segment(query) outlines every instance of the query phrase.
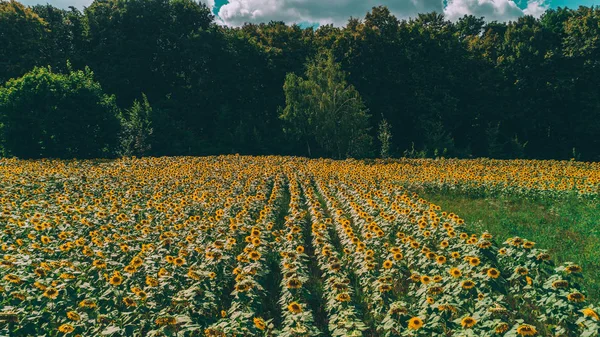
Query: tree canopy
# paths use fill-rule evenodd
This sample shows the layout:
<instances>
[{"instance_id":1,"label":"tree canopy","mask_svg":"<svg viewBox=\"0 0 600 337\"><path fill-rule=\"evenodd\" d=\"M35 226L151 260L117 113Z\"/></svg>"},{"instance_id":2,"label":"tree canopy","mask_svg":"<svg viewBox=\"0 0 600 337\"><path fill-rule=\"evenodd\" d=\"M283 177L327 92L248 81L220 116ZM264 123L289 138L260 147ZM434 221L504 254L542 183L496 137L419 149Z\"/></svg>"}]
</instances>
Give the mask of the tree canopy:
<instances>
[{"instance_id":1,"label":"tree canopy","mask_svg":"<svg viewBox=\"0 0 600 337\"><path fill-rule=\"evenodd\" d=\"M369 138L374 140L369 153L377 155L385 138L388 155L397 156L411 149L424 156L565 159L600 160L600 9L596 7L550 9L539 18L525 16L511 22L489 22L482 18L467 15L453 23L438 13L424 13L407 20L397 19L386 7L375 7L361 19L352 17L343 28L326 25L316 28L273 22L232 27L220 26L207 6L193 0L97 0L84 10L55 8L49 5L26 7L15 1L0 1L0 83L23 76L34 67L50 67L57 72L68 73L67 60L76 69L90 68L105 93L115 96L118 109L124 112L145 94L152 107L148 118L153 130L145 155L207 155L225 153L307 155L306 139L289 136L290 132L303 134L303 123L294 123L299 130L291 130L289 123L279 117L289 95L297 95L297 110L313 105L290 87L306 85L299 76L311 77L304 70L327 52L345 75L345 80L360 96L371 117L366 123ZM316 142L313 155L344 156L352 151L331 151L333 138ZM378 138L379 127L384 119L391 131L390 137ZM327 136L342 132L339 125L328 125Z\"/></svg>"},{"instance_id":2,"label":"tree canopy","mask_svg":"<svg viewBox=\"0 0 600 337\"><path fill-rule=\"evenodd\" d=\"M284 86L284 90L286 98L286 106L280 118L287 122L287 132L307 143L308 155L311 156L310 143L318 144L326 156L338 158L367 155L371 141L369 133L369 115L359 94L354 87L346 82L346 75L341 69L340 65L334 62L333 54L329 53L324 55L320 55L316 61L308 65L306 72L306 78L301 78L292 73L288 74Z\"/></svg>"}]
</instances>

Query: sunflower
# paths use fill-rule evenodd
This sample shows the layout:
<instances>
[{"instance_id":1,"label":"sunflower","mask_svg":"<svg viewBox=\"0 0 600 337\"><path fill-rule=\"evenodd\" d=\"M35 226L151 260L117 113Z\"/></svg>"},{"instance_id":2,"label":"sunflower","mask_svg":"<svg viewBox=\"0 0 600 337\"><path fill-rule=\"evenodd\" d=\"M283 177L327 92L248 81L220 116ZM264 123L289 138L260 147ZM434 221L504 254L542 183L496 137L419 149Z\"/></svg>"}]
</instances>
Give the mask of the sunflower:
<instances>
[{"instance_id":1,"label":"sunflower","mask_svg":"<svg viewBox=\"0 0 600 337\"><path fill-rule=\"evenodd\" d=\"M22 293L17 292L13 292L11 295L15 298L21 301L24 301L26 299L26 295Z\"/></svg>"},{"instance_id":2,"label":"sunflower","mask_svg":"<svg viewBox=\"0 0 600 337\"><path fill-rule=\"evenodd\" d=\"M522 275L527 275L528 273L528 269L524 267L518 267L515 269L515 273Z\"/></svg>"},{"instance_id":3,"label":"sunflower","mask_svg":"<svg viewBox=\"0 0 600 337\"><path fill-rule=\"evenodd\" d=\"M567 299L572 302L584 302L585 300L585 296L582 294L578 292L574 292L567 295Z\"/></svg>"},{"instance_id":4,"label":"sunflower","mask_svg":"<svg viewBox=\"0 0 600 337\"><path fill-rule=\"evenodd\" d=\"M476 284L471 280L466 280L461 283L461 287L464 289L470 289L474 288Z\"/></svg>"},{"instance_id":5,"label":"sunflower","mask_svg":"<svg viewBox=\"0 0 600 337\"><path fill-rule=\"evenodd\" d=\"M388 284L382 284L381 286L380 284L379 291L382 292L387 292L391 290L392 288L392 286Z\"/></svg>"},{"instance_id":6,"label":"sunflower","mask_svg":"<svg viewBox=\"0 0 600 337\"><path fill-rule=\"evenodd\" d=\"M441 294L444 290L444 288L440 286L433 286L428 289L428 291L429 293L435 295Z\"/></svg>"},{"instance_id":7,"label":"sunflower","mask_svg":"<svg viewBox=\"0 0 600 337\"><path fill-rule=\"evenodd\" d=\"M431 282L431 278L429 276L425 275L423 277L422 275L420 279L422 283L426 285L430 283Z\"/></svg>"},{"instance_id":8,"label":"sunflower","mask_svg":"<svg viewBox=\"0 0 600 337\"><path fill-rule=\"evenodd\" d=\"M137 293L137 296L142 300L146 300L147 298L147 294L146 292L142 290Z\"/></svg>"},{"instance_id":9,"label":"sunflower","mask_svg":"<svg viewBox=\"0 0 600 337\"><path fill-rule=\"evenodd\" d=\"M248 254L249 258L250 258L256 261L260 259L261 255L258 251L252 251Z\"/></svg>"},{"instance_id":10,"label":"sunflower","mask_svg":"<svg viewBox=\"0 0 600 337\"><path fill-rule=\"evenodd\" d=\"M394 252L393 259L396 260L401 260L403 258L403 254L399 252L395 253Z\"/></svg>"},{"instance_id":11,"label":"sunflower","mask_svg":"<svg viewBox=\"0 0 600 337\"><path fill-rule=\"evenodd\" d=\"M495 328L495 333L497 334L501 334L505 332L509 329L509 325L507 323L503 322L500 322Z\"/></svg>"},{"instance_id":12,"label":"sunflower","mask_svg":"<svg viewBox=\"0 0 600 337\"><path fill-rule=\"evenodd\" d=\"M136 306L136 302L132 299L128 297L124 297L123 300L123 302L127 307Z\"/></svg>"},{"instance_id":13,"label":"sunflower","mask_svg":"<svg viewBox=\"0 0 600 337\"><path fill-rule=\"evenodd\" d=\"M301 313L303 311L301 305L296 302L293 302L289 304L287 308L288 308L289 311L295 314Z\"/></svg>"},{"instance_id":14,"label":"sunflower","mask_svg":"<svg viewBox=\"0 0 600 337\"><path fill-rule=\"evenodd\" d=\"M146 276L146 280L145 281L146 285L150 287L154 287L158 286L159 283L158 280L150 276Z\"/></svg>"},{"instance_id":15,"label":"sunflower","mask_svg":"<svg viewBox=\"0 0 600 337\"><path fill-rule=\"evenodd\" d=\"M561 288L567 288L569 286L569 282L565 280L557 280L552 283L552 287L556 289Z\"/></svg>"},{"instance_id":16,"label":"sunflower","mask_svg":"<svg viewBox=\"0 0 600 337\"><path fill-rule=\"evenodd\" d=\"M385 262L384 260L383 267L384 269L388 269L392 268L393 264L392 261L388 260L386 260Z\"/></svg>"},{"instance_id":17,"label":"sunflower","mask_svg":"<svg viewBox=\"0 0 600 337\"><path fill-rule=\"evenodd\" d=\"M472 266L478 266L480 263L481 262L479 258L475 257L473 257L469 259L469 264Z\"/></svg>"},{"instance_id":18,"label":"sunflower","mask_svg":"<svg viewBox=\"0 0 600 337\"><path fill-rule=\"evenodd\" d=\"M421 328L424 324L423 320L421 318L417 317L414 317L408 320L408 329L415 330L417 330Z\"/></svg>"},{"instance_id":19,"label":"sunflower","mask_svg":"<svg viewBox=\"0 0 600 337\"><path fill-rule=\"evenodd\" d=\"M266 329L266 325L265 321L261 318L255 317L253 320L255 327L260 330L264 330Z\"/></svg>"},{"instance_id":20,"label":"sunflower","mask_svg":"<svg viewBox=\"0 0 600 337\"><path fill-rule=\"evenodd\" d=\"M46 286L40 282L39 281L35 281L33 285L38 289L43 291L44 290L48 287Z\"/></svg>"},{"instance_id":21,"label":"sunflower","mask_svg":"<svg viewBox=\"0 0 600 337\"><path fill-rule=\"evenodd\" d=\"M449 274L455 278L457 278L461 276L462 274L462 272L457 268L453 268L449 270Z\"/></svg>"},{"instance_id":22,"label":"sunflower","mask_svg":"<svg viewBox=\"0 0 600 337\"><path fill-rule=\"evenodd\" d=\"M566 267L565 270L569 273L580 273L582 272L582 268L578 265L573 264Z\"/></svg>"},{"instance_id":23,"label":"sunflower","mask_svg":"<svg viewBox=\"0 0 600 337\"><path fill-rule=\"evenodd\" d=\"M303 246L298 246L296 249L297 253L301 254L304 253L304 249L305 250Z\"/></svg>"},{"instance_id":24,"label":"sunflower","mask_svg":"<svg viewBox=\"0 0 600 337\"><path fill-rule=\"evenodd\" d=\"M63 324L57 329L61 332L66 334L69 333L70 333L74 331L74 327L72 325L68 324Z\"/></svg>"},{"instance_id":25,"label":"sunflower","mask_svg":"<svg viewBox=\"0 0 600 337\"><path fill-rule=\"evenodd\" d=\"M155 323L160 326L167 325L174 325L178 322L176 322L176 318L172 317L160 317L155 320Z\"/></svg>"},{"instance_id":26,"label":"sunflower","mask_svg":"<svg viewBox=\"0 0 600 337\"><path fill-rule=\"evenodd\" d=\"M78 321L80 320L80 316L77 312L73 311L69 311L68 313L67 311L67 318L73 321Z\"/></svg>"},{"instance_id":27,"label":"sunflower","mask_svg":"<svg viewBox=\"0 0 600 337\"><path fill-rule=\"evenodd\" d=\"M590 317L595 320L597 321L600 320L599 316L598 315L593 309L589 308L585 308L585 309L580 310L583 314L586 317Z\"/></svg>"},{"instance_id":28,"label":"sunflower","mask_svg":"<svg viewBox=\"0 0 600 337\"><path fill-rule=\"evenodd\" d=\"M440 264L444 264L446 261L446 257L440 255L436 257L436 263Z\"/></svg>"},{"instance_id":29,"label":"sunflower","mask_svg":"<svg viewBox=\"0 0 600 337\"><path fill-rule=\"evenodd\" d=\"M164 277L169 275L169 272L164 268L160 268L157 274L158 277L161 278L159 277Z\"/></svg>"},{"instance_id":30,"label":"sunflower","mask_svg":"<svg viewBox=\"0 0 600 337\"><path fill-rule=\"evenodd\" d=\"M301 287L302 287L302 283L299 279L295 278L292 278L288 280L287 285L286 285L288 289L297 289Z\"/></svg>"},{"instance_id":31,"label":"sunflower","mask_svg":"<svg viewBox=\"0 0 600 337\"><path fill-rule=\"evenodd\" d=\"M494 268L489 268L486 273L488 277L495 279L499 277L500 275L500 271Z\"/></svg>"},{"instance_id":32,"label":"sunflower","mask_svg":"<svg viewBox=\"0 0 600 337\"><path fill-rule=\"evenodd\" d=\"M80 307L85 308L94 308L96 307L96 303L94 300L88 299L83 299L79 304Z\"/></svg>"},{"instance_id":33,"label":"sunflower","mask_svg":"<svg viewBox=\"0 0 600 337\"><path fill-rule=\"evenodd\" d=\"M116 274L115 274L110 277L109 282L111 285L116 286L120 285L123 281L123 279L120 275Z\"/></svg>"},{"instance_id":34,"label":"sunflower","mask_svg":"<svg viewBox=\"0 0 600 337\"><path fill-rule=\"evenodd\" d=\"M546 261L550 260L551 257L550 254L546 253L542 253L538 254L536 258L538 259L536 260Z\"/></svg>"},{"instance_id":35,"label":"sunflower","mask_svg":"<svg viewBox=\"0 0 600 337\"><path fill-rule=\"evenodd\" d=\"M107 266L106 262L105 262L101 260L96 260L92 263L95 268L100 269L105 269Z\"/></svg>"},{"instance_id":36,"label":"sunflower","mask_svg":"<svg viewBox=\"0 0 600 337\"><path fill-rule=\"evenodd\" d=\"M522 325L518 326L516 331L518 335L525 336L533 336L537 334L537 331L535 327L531 325L525 324L520 324Z\"/></svg>"},{"instance_id":37,"label":"sunflower","mask_svg":"<svg viewBox=\"0 0 600 337\"><path fill-rule=\"evenodd\" d=\"M341 293L336 296L336 300L340 302L346 302L350 301L351 298L350 298L349 294L345 293Z\"/></svg>"},{"instance_id":38,"label":"sunflower","mask_svg":"<svg viewBox=\"0 0 600 337\"><path fill-rule=\"evenodd\" d=\"M536 242L528 241L526 242L521 246L526 249L530 249L534 247L535 243Z\"/></svg>"},{"instance_id":39,"label":"sunflower","mask_svg":"<svg viewBox=\"0 0 600 337\"><path fill-rule=\"evenodd\" d=\"M57 289L53 288L47 288L43 294L43 296L44 296L51 299L56 299L59 293L59 292Z\"/></svg>"},{"instance_id":40,"label":"sunflower","mask_svg":"<svg viewBox=\"0 0 600 337\"><path fill-rule=\"evenodd\" d=\"M477 322L473 317L467 316L468 317L464 317L461 321L461 326L464 328L470 328L474 326Z\"/></svg>"},{"instance_id":41,"label":"sunflower","mask_svg":"<svg viewBox=\"0 0 600 337\"><path fill-rule=\"evenodd\" d=\"M184 258L180 257L178 257L174 259L173 262L176 266L182 266L186 262Z\"/></svg>"},{"instance_id":42,"label":"sunflower","mask_svg":"<svg viewBox=\"0 0 600 337\"><path fill-rule=\"evenodd\" d=\"M18 284L22 282L20 278L16 275L12 274L8 274L4 276L4 280L9 281L7 282Z\"/></svg>"}]
</instances>

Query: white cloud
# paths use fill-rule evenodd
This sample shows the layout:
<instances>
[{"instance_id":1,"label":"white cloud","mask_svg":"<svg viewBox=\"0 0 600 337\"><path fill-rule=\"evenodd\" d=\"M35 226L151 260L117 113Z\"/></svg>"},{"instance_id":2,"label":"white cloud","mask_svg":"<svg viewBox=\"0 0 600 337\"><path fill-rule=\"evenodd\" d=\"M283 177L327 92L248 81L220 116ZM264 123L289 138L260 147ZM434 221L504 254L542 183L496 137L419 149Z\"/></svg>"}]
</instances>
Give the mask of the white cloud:
<instances>
[{"instance_id":1,"label":"white cloud","mask_svg":"<svg viewBox=\"0 0 600 337\"><path fill-rule=\"evenodd\" d=\"M214 8L215 2L214 0L200 0L200 2L205 4L212 10Z\"/></svg>"},{"instance_id":2,"label":"white cloud","mask_svg":"<svg viewBox=\"0 0 600 337\"><path fill-rule=\"evenodd\" d=\"M523 11L525 15L531 15L535 17L539 17L548 9L548 5L545 2L541 0L537 1L533 0L535 1L530 1L528 2L528 6Z\"/></svg>"},{"instance_id":3,"label":"white cloud","mask_svg":"<svg viewBox=\"0 0 600 337\"><path fill-rule=\"evenodd\" d=\"M332 23L337 26L344 25L350 17L356 17L363 18L368 11L374 6L385 5L399 18L407 18L420 13L435 11L443 12L443 0L229 0L229 3L220 8L219 15L226 25L239 26L247 22L257 23L275 20L290 23L306 22L324 24Z\"/></svg>"},{"instance_id":4,"label":"white cloud","mask_svg":"<svg viewBox=\"0 0 600 337\"><path fill-rule=\"evenodd\" d=\"M63 8L65 9L71 6L75 7L81 10L85 7L87 7L92 4L92 0L17 0L24 5L28 6L32 6L40 4L44 4L48 3L58 8Z\"/></svg>"},{"instance_id":5,"label":"white cloud","mask_svg":"<svg viewBox=\"0 0 600 337\"><path fill-rule=\"evenodd\" d=\"M445 14L448 19L456 20L466 14L471 14L478 17L483 16L489 21L495 20L504 21L514 20L523 15L532 15L538 18L548 7L546 0L528 0L526 8L522 9L514 2L518 0L376 0L229 0L228 4L223 5L220 9L217 23L233 26L240 26L246 22L260 23L274 20L289 23L298 23L303 22L323 24L333 23L337 26L345 25L350 17L364 18L365 14L373 7L381 5L387 6L394 15L401 19L406 19L420 13L425 13L434 11ZM57 7L64 8L72 6L82 9L90 5L93 0L20 0L24 5L32 5L47 2ZM215 0L199 0L213 9L215 5Z\"/></svg>"},{"instance_id":6,"label":"white cloud","mask_svg":"<svg viewBox=\"0 0 600 337\"><path fill-rule=\"evenodd\" d=\"M273 20L294 23L304 22L324 24L332 23L337 26L344 25L350 16L362 18L373 6L386 5L394 15L402 19L413 17L417 14L435 11L445 14L448 19L456 20L466 14L485 17L487 21L504 21L515 20L519 17L525 15L540 16L548 8L543 0L530 0L526 9L522 9L512 0L447 0L446 7L443 0L229 0L229 3L222 6L218 14L224 24L232 26L240 26L246 22L259 23Z\"/></svg>"},{"instance_id":7,"label":"white cloud","mask_svg":"<svg viewBox=\"0 0 600 337\"><path fill-rule=\"evenodd\" d=\"M71 6L75 7L81 10L85 7L89 7L92 4L93 0L17 0L27 6L33 6L39 4L44 4L48 3L56 7L65 9ZM215 2L214 0L198 0L201 2L206 4L211 10L214 8Z\"/></svg>"},{"instance_id":8,"label":"white cloud","mask_svg":"<svg viewBox=\"0 0 600 337\"><path fill-rule=\"evenodd\" d=\"M446 7L445 12L448 19L455 20L467 14L473 15L477 17L484 17L488 21L505 21L514 20L523 15L523 11L518 7L514 1L510 0L449 0Z\"/></svg>"}]
</instances>

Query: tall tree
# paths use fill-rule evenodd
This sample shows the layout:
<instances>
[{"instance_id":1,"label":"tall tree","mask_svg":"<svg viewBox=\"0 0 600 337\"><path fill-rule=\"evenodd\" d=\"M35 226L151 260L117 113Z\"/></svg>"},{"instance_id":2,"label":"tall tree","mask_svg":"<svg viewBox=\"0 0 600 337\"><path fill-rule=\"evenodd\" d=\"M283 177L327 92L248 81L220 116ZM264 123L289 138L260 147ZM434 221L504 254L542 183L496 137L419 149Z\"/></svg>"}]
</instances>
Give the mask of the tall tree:
<instances>
[{"instance_id":1,"label":"tall tree","mask_svg":"<svg viewBox=\"0 0 600 337\"><path fill-rule=\"evenodd\" d=\"M286 106L280 117L288 124L286 130L293 135L307 143L308 154L311 155L310 143L317 143L326 155L341 158L349 156L367 156L370 150L371 138L369 134L369 115L361 97L354 87L346 82L346 75L341 69L340 65L335 62L332 53L326 53L319 56L317 60L309 64L303 79L294 74L289 74L284 85L284 91L286 95Z\"/></svg>"},{"instance_id":2,"label":"tall tree","mask_svg":"<svg viewBox=\"0 0 600 337\"><path fill-rule=\"evenodd\" d=\"M17 77L22 75L40 63L44 58L44 39L47 32L47 23L29 8L14 0L6 1L0 0L0 83L3 83L9 79Z\"/></svg>"}]
</instances>

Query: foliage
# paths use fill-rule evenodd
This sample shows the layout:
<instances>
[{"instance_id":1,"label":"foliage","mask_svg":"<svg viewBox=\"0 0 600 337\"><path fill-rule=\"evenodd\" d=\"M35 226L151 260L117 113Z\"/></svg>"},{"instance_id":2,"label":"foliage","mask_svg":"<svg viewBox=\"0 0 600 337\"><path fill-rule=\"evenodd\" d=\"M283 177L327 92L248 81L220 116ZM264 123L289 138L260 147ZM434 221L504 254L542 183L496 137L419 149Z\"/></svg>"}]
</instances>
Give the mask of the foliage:
<instances>
[{"instance_id":1,"label":"foliage","mask_svg":"<svg viewBox=\"0 0 600 337\"><path fill-rule=\"evenodd\" d=\"M348 156L365 156L368 152L371 141L368 131L369 115L359 94L353 86L348 84L345 79L346 75L341 69L339 64L335 63L332 54L320 55L318 60L307 65L306 78L300 78L294 74L289 74L284 85L284 91L286 95L286 106L280 118L286 122L290 130L307 143L310 157L310 143L317 143L327 156L338 158L344 158Z\"/></svg>"},{"instance_id":2,"label":"foliage","mask_svg":"<svg viewBox=\"0 0 600 337\"><path fill-rule=\"evenodd\" d=\"M390 146L394 152L428 156L558 159L571 159L574 147L581 160L600 160L600 96L595 88L600 87L599 45L600 8L590 7L549 9L539 20L528 15L507 23L489 22L482 18L467 15L452 23L438 13L424 13L412 19L399 20L385 7L375 7L361 19L352 17L343 28L326 25L307 28L276 22L227 27L217 24L209 8L194 0L96 0L82 12L75 8L58 9L49 5L25 7L15 1L0 1L0 33L0 79L0 83L23 75L37 65L65 72L68 59L77 70L89 66L106 92L115 95L120 109L129 108L142 92L147 95L157 116L150 155L203 155L229 153L306 155L307 140L289 135L303 133L307 130L293 130L279 117L286 104L286 92L281 88L289 73L300 77L305 71L305 64L319 59L321 54L331 52L346 75L345 80L358 91L371 116L367 124L369 138L377 140L380 121L385 119L394 131ZM338 151L336 142L326 138L326 146L308 142L315 156L345 157L345 148ZM320 136L338 136L330 129Z\"/></svg>"},{"instance_id":3,"label":"foliage","mask_svg":"<svg viewBox=\"0 0 600 337\"><path fill-rule=\"evenodd\" d=\"M470 194L466 191L454 192L446 189L442 190L431 189L419 195L445 208L451 209L463 216L468 226L474 231L487 230L501 241L516 235L527 237L536 242L541 247L547 247L557 263L572 261L575 255L583 270L583 284L587 289L590 300L596 301L600 300L600 280L596 277L598 268L600 268L600 239L595 234L595 225L600 219L600 203L594 200L586 200L576 196L562 197L540 197L534 198L518 195L509 196L485 193L478 193Z\"/></svg>"},{"instance_id":4,"label":"foliage","mask_svg":"<svg viewBox=\"0 0 600 337\"><path fill-rule=\"evenodd\" d=\"M595 336L600 332L599 307L590 301L582 286L584 269L575 261L557 265L539 244L511 234L496 238L490 232L473 233L473 224L412 192L425 186L433 175L427 160L383 161L340 161L279 157L221 156L217 157L172 157L108 160L35 160L0 159L1 182L0 247L4 256L0 264L0 335L22 336L102 335L259 336L498 336ZM491 164L490 174L454 183L472 191L498 189L524 196L540 191L538 176L518 175L518 168L531 166L555 187L543 190L544 195L572 193L561 188L574 180L572 187L590 193L578 180L588 172L592 194L597 197L600 186L598 165L563 162L509 161L503 167L515 169L502 185L495 185L498 172ZM439 161L456 177L474 175L486 161ZM406 183L406 169L412 169L412 184Z\"/></svg>"},{"instance_id":5,"label":"foliage","mask_svg":"<svg viewBox=\"0 0 600 337\"><path fill-rule=\"evenodd\" d=\"M70 71L66 74L55 73L49 68L36 68L19 78L8 81L4 87L0 87L0 116L4 155L25 158L89 158L111 156L116 146L119 123L117 117L118 110L113 96L109 96L104 93L99 83L94 81L94 74L87 68L83 71Z\"/></svg>"},{"instance_id":6,"label":"foliage","mask_svg":"<svg viewBox=\"0 0 600 337\"><path fill-rule=\"evenodd\" d=\"M13 0L7 1L1 0L0 5L0 44L3 48L0 48L0 85L11 78L19 77L36 65L41 51L43 48L43 37L47 28L46 22L37 15L34 11L18 2Z\"/></svg>"},{"instance_id":7,"label":"foliage","mask_svg":"<svg viewBox=\"0 0 600 337\"><path fill-rule=\"evenodd\" d=\"M151 149L151 138L153 133L152 122L153 112L147 98L143 93L141 102L136 100L131 108L120 115L121 122L120 145L120 154L124 156L143 156L148 154Z\"/></svg>"},{"instance_id":8,"label":"foliage","mask_svg":"<svg viewBox=\"0 0 600 337\"><path fill-rule=\"evenodd\" d=\"M392 136L390 124L384 119L382 119L379 125L378 139L381 145L380 154L381 158L388 158L390 155L390 149Z\"/></svg>"}]
</instances>

